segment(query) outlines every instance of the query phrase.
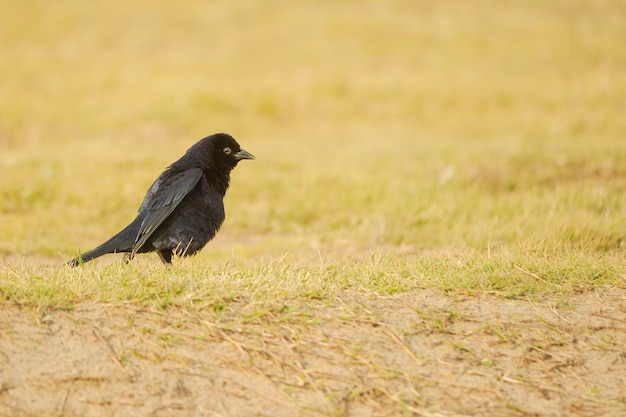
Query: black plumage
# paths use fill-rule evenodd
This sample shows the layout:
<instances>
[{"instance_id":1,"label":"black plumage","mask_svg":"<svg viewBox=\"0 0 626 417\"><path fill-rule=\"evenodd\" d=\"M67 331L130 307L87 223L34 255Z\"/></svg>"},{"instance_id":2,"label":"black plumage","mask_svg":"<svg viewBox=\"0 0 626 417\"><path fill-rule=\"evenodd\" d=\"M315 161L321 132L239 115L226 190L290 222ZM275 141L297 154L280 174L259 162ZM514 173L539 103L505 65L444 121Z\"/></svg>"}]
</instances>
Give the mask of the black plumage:
<instances>
[{"instance_id":1,"label":"black plumage","mask_svg":"<svg viewBox=\"0 0 626 417\"><path fill-rule=\"evenodd\" d=\"M223 198L229 186L231 170L243 159L254 159L254 156L241 148L234 138L224 133L219 133L204 138L191 147L181 158L169 166L156 180L148 190L135 219L123 230L96 248L76 257L68 263L72 267L109 253L126 253L125 260L130 260L138 253L157 252L164 263L169 264L174 255L186 256L193 255L204 247L215 235L221 226L225 218Z\"/></svg>"}]
</instances>

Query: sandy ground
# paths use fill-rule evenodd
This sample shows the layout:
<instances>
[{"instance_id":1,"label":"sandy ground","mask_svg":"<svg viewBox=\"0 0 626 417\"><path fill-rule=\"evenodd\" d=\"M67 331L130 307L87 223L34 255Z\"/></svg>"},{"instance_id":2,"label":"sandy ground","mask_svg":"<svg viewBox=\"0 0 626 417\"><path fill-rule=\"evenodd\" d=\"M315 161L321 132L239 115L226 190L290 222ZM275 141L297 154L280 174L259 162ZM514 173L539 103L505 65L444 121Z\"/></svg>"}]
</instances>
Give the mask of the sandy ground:
<instances>
[{"instance_id":1,"label":"sandy ground","mask_svg":"<svg viewBox=\"0 0 626 417\"><path fill-rule=\"evenodd\" d=\"M626 416L626 289L609 289L590 293L533 300L508 300L490 296L446 295L427 291L386 297L342 294L334 302L316 301L261 304L248 300L231 300L222 305L200 306L193 310L174 309L159 311L124 305L82 304L73 310L38 311L4 304L0 310L0 416L451 416Z\"/></svg>"}]
</instances>

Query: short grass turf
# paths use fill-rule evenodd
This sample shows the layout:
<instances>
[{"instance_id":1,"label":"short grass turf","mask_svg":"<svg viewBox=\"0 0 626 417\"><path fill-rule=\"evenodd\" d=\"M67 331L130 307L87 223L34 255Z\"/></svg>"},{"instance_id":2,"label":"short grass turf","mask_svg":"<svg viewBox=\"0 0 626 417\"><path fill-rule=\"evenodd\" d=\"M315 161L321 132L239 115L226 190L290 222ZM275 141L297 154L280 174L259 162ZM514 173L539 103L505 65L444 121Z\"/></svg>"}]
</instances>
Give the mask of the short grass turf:
<instances>
[{"instance_id":1,"label":"short grass turf","mask_svg":"<svg viewBox=\"0 0 626 417\"><path fill-rule=\"evenodd\" d=\"M425 288L474 293L487 291L510 296L625 286L624 241L626 234L626 48L626 5L621 1L435 2L394 1L246 2L108 2L96 4L67 0L59 2L27 1L5 7L0 16L0 163L4 173L0 182L0 295L4 300L33 305L69 305L86 299L179 305L198 296L331 297L338 291L351 290L388 294ZM199 255L167 269L151 254L126 267L110 257L74 270L62 266L72 255L96 246L131 221L148 186L165 167L202 136L219 131L229 132L258 159L236 167L226 201L227 219L218 237Z\"/></svg>"}]
</instances>

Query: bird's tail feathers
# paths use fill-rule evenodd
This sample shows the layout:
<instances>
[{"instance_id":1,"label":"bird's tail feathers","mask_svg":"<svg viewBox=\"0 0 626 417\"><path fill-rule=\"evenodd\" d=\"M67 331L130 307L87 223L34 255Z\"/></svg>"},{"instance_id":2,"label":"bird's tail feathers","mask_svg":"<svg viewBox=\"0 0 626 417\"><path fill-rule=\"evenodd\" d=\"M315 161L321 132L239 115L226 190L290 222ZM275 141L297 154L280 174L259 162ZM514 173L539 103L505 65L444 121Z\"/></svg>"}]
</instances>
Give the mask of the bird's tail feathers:
<instances>
[{"instance_id":1,"label":"bird's tail feathers","mask_svg":"<svg viewBox=\"0 0 626 417\"><path fill-rule=\"evenodd\" d=\"M103 255L111 253L118 253L131 252L135 241L136 235L134 222L128 226L117 234L97 247L89 251L79 255L75 258L68 262L68 265L74 267L90 261Z\"/></svg>"}]
</instances>

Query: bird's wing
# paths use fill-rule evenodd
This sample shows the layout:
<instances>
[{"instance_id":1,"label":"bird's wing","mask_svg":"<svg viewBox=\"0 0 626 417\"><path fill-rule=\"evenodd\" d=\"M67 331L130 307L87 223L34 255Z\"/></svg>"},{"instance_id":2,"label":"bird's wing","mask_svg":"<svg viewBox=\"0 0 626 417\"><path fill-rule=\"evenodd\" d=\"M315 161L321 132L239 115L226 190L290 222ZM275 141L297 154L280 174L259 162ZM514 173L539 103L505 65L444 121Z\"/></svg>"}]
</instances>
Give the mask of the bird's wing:
<instances>
[{"instance_id":1,"label":"bird's wing","mask_svg":"<svg viewBox=\"0 0 626 417\"><path fill-rule=\"evenodd\" d=\"M143 246L153 233L174 210L183 199L196 185L202 176L202 169L196 168L175 174L160 184L156 190L149 190L152 194L149 199L142 204L147 212L140 227L133 249L133 255Z\"/></svg>"}]
</instances>

